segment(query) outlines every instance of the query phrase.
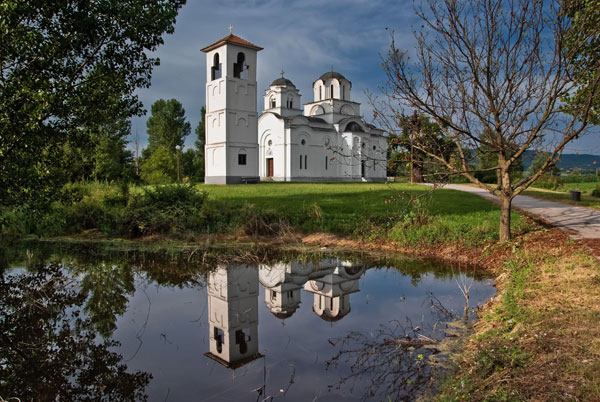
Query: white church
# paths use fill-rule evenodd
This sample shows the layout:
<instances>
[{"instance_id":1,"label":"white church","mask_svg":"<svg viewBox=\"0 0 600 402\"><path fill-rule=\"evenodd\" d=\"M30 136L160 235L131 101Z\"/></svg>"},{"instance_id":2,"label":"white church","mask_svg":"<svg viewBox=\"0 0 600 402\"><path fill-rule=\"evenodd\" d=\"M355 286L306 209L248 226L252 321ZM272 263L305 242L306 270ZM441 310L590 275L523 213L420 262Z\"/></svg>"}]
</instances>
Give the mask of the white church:
<instances>
[{"instance_id":1,"label":"white church","mask_svg":"<svg viewBox=\"0 0 600 402\"><path fill-rule=\"evenodd\" d=\"M282 75L271 83L264 96L264 110L259 117L257 111L257 52L263 49L235 35L231 34L201 50L207 54L205 172L205 184L234 184L264 181L324 182L345 181L386 181L387 147L384 131L366 123L360 114L360 104L350 100L352 83L337 71L326 72L313 83L313 101L302 106L300 93L293 83Z\"/></svg>"}]
</instances>

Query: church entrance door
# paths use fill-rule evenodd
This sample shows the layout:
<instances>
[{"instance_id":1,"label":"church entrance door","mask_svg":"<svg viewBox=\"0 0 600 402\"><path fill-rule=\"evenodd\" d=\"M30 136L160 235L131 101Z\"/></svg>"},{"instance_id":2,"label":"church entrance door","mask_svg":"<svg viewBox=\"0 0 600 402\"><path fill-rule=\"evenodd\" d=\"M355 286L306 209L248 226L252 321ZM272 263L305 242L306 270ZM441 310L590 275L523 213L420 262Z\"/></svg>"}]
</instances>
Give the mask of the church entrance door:
<instances>
[{"instance_id":1,"label":"church entrance door","mask_svg":"<svg viewBox=\"0 0 600 402\"><path fill-rule=\"evenodd\" d=\"M267 177L273 177L274 173L274 169L273 158L267 158Z\"/></svg>"}]
</instances>

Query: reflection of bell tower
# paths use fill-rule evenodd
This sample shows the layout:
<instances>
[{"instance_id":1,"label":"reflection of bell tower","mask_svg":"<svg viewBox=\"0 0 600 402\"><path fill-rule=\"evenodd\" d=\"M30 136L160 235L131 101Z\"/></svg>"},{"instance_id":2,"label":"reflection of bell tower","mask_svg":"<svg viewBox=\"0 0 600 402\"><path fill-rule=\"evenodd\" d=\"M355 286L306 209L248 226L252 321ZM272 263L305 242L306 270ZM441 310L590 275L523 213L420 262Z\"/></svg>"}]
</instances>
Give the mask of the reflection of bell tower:
<instances>
[{"instance_id":1,"label":"reflection of bell tower","mask_svg":"<svg viewBox=\"0 0 600 402\"><path fill-rule=\"evenodd\" d=\"M314 294L313 311L324 320L333 322L340 320L350 312L350 303L349 294L359 291L358 284L359 279L365 268L345 262L341 262L336 268L319 278L308 281L303 288L309 292Z\"/></svg>"},{"instance_id":2,"label":"reflection of bell tower","mask_svg":"<svg viewBox=\"0 0 600 402\"><path fill-rule=\"evenodd\" d=\"M205 355L227 367L235 369L252 361L261 356L258 350L258 272L256 268L236 265L221 266L208 275L207 283L210 341L210 352Z\"/></svg>"}]
</instances>

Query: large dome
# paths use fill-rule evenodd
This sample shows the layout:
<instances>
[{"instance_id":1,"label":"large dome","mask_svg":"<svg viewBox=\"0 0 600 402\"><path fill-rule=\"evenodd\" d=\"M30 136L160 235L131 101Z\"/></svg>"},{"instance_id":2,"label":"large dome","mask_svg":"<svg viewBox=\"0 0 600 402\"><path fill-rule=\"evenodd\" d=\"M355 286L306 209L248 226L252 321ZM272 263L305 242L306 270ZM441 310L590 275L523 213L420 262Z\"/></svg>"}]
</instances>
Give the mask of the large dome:
<instances>
[{"instance_id":1,"label":"large dome","mask_svg":"<svg viewBox=\"0 0 600 402\"><path fill-rule=\"evenodd\" d=\"M272 82L270 86L290 86L295 88L295 85L288 79L281 77Z\"/></svg>"},{"instance_id":2,"label":"large dome","mask_svg":"<svg viewBox=\"0 0 600 402\"><path fill-rule=\"evenodd\" d=\"M326 81L333 78L340 80L341 79L348 81L343 75L337 72L333 71L330 71L323 74L323 75L319 77L319 79L325 82Z\"/></svg>"}]
</instances>

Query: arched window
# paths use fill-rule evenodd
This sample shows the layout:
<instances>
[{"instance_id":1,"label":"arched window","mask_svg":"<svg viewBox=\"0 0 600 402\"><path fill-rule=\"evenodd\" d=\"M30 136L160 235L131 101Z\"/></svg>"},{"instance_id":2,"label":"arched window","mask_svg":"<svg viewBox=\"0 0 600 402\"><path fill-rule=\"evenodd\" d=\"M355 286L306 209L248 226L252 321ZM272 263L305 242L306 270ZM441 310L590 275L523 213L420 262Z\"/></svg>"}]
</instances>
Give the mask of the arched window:
<instances>
[{"instance_id":1,"label":"arched window","mask_svg":"<svg viewBox=\"0 0 600 402\"><path fill-rule=\"evenodd\" d=\"M211 80L213 80L221 78L222 74L221 63L220 64L219 54L215 53L213 60L213 64L211 68Z\"/></svg>"},{"instance_id":2,"label":"arched window","mask_svg":"<svg viewBox=\"0 0 600 402\"><path fill-rule=\"evenodd\" d=\"M344 100L345 100L346 96L345 95L345 86L342 86L342 95L341 99Z\"/></svg>"},{"instance_id":3,"label":"arched window","mask_svg":"<svg viewBox=\"0 0 600 402\"><path fill-rule=\"evenodd\" d=\"M270 100L270 108L275 108L276 106L276 101L275 97L271 97Z\"/></svg>"},{"instance_id":4,"label":"arched window","mask_svg":"<svg viewBox=\"0 0 600 402\"><path fill-rule=\"evenodd\" d=\"M234 75L233 73L234 78L247 79L248 77L248 68L249 68L245 63L245 56L243 52L239 52L237 56L237 62L233 64Z\"/></svg>"},{"instance_id":5,"label":"arched window","mask_svg":"<svg viewBox=\"0 0 600 402\"><path fill-rule=\"evenodd\" d=\"M322 87L323 86L319 86L319 100L323 100Z\"/></svg>"},{"instance_id":6,"label":"arched window","mask_svg":"<svg viewBox=\"0 0 600 402\"><path fill-rule=\"evenodd\" d=\"M331 85L330 90L330 98L332 98L333 100L334 94L334 85Z\"/></svg>"}]
</instances>

